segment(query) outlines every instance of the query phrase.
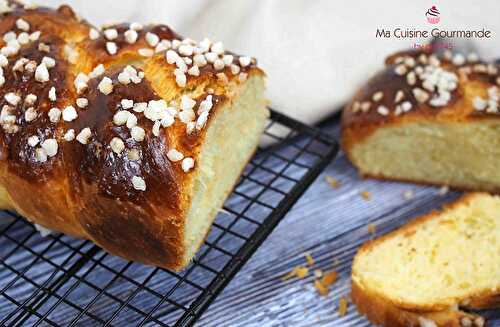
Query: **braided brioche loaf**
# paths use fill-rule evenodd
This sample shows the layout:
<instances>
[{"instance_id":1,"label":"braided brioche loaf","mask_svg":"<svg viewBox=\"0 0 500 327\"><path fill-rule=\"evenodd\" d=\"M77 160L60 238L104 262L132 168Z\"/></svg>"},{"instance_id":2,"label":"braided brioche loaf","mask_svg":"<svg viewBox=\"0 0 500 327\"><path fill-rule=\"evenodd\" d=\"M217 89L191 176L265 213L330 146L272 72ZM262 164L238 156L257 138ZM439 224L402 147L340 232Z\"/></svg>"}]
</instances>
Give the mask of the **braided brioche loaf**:
<instances>
[{"instance_id":1,"label":"braided brioche loaf","mask_svg":"<svg viewBox=\"0 0 500 327\"><path fill-rule=\"evenodd\" d=\"M498 64L482 63L475 54L464 55L447 51L440 55L425 51L410 51L395 54L387 59L385 68L364 85L345 108L342 121L342 146L347 155L363 176L451 186L460 189L500 192L500 171L496 165L500 152L500 117L499 113L500 79Z\"/></svg>"},{"instance_id":2,"label":"braided brioche loaf","mask_svg":"<svg viewBox=\"0 0 500 327\"><path fill-rule=\"evenodd\" d=\"M188 264L201 244L216 214L256 147L268 116L264 96L264 73L257 67L254 59L226 52L221 42L212 43L207 38L200 42L182 38L165 25L142 26L137 23L107 26L100 30L77 17L67 5L55 10L24 5L14 1L0 1L0 64L2 73L0 79L0 207L17 211L35 223L50 229L91 240L110 252L128 259L172 269L180 269Z\"/></svg>"}]
</instances>

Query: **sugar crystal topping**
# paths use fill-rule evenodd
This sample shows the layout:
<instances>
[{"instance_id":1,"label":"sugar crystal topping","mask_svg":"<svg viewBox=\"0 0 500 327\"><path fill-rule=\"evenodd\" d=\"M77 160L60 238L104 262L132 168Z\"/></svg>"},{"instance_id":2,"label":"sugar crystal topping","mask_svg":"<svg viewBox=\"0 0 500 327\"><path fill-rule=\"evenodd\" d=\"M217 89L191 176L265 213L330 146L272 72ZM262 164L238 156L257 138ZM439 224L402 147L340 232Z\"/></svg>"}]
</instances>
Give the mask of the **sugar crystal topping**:
<instances>
[{"instance_id":1,"label":"sugar crystal topping","mask_svg":"<svg viewBox=\"0 0 500 327\"><path fill-rule=\"evenodd\" d=\"M370 112L373 107L380 116L398 116L409 112L422 105L432 108L442 108L448 106L458 94L458 85L460 78L469 79L472 74L480 78L488 80L490 84L486 95L476 96L471 100L471 105L474 110L492 114L498 112L499 102L498 98L500 82L499 67L494 64L481 63L476 53L463 54L446 51L441 56L423 53L412 55L402 55L395 58L389 69L393 71L395 78L402 78L400 90L378 90L370 94L368 99L354 101L350 107L351 112L359 114Z\"/></svg>"},{"instance_id":2,"label":"sugar crystal topping","mask_svg":"<svg viewBox=\"0 0 500 327\"><path fill-rule=\"evenodd\" d=\"M78 47L68 44L61 47L64 60L55 55L56 46L37 29L40 24L26 16L14 20L11 29L2 36L4 42L0 50L0 90L8 81L4 72L10 70L16 74L29 73L29 77L43 90L44 94L24 94L20 91L5 90L3 96L4 103L0 113L0 125L6 134L15 134L26 124L48 123L53 129L51 135L33 133L23 139L32 150L37 164L43 164L58 156L64 148L59 146L66 142L82 147L94 146L98 140L99 131L90 126L76 127L75 123L82 119L87 111L92 110L93 93L97 91L98 96L120 97L119 87L130 87L142 83L146 72L130 64L113 76L106 69L109 64L98 64L89 71L75 72L68 88L77 95L73 100L66 99L68 91L55 83L59 77L56 71L68 64L76 64L81 57ZM89 27L86 37L95 44L101 44L109 56L118 56L123 48L137 44L134 51L146 61L151 57L160 58L167 65L172 66L172 74L176 84L181 89L186 88L190 82L208 72L217 78L219 82L228 83L233 75L235 82L244 82L248 77L248 68L256 64L255 59L247 56L237 56L226 51L223 42L214 42L206 38L198 42L191 39L162 39L161 33L155 33L153 28L144 28L140 23L132 23L125 29L110 26L102 29ZM187 90L170 102L158 98L140 99L132 96L120 99L112 116L112 124L124 130L122 134L113 136L100 146L108 148L111 155L127 158L140 163L143 153L132 145L162 137L166 130L175 128L184 132L186 137L192 137L206 128L218 100L213 91L192 98ZM172 147L167 149L166 158L181 171L187 173L196 168L195 160L186 149ZM138 191L146 191L146 177L138 175L131 178L131 186ZM22 48L30 45L42 55L30 59L31 54L21 56ZM5 13L12 11L8 2L0 0L0 12ZM59 60L68 61L61 66Z\"/></svg>"}]
</instances>

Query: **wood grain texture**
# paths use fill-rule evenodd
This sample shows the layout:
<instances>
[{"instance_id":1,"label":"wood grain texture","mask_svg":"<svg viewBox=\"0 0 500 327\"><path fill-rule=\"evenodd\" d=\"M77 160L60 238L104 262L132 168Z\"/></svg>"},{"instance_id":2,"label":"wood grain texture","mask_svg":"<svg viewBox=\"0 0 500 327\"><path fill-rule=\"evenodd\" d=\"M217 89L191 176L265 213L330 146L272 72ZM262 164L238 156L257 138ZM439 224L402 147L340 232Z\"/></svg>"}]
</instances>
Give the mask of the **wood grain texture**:
<instances>
[{"instance_id":1,"label":"wood grain texture","mask_svg":"<svg viewBox=\"0 0 500 327\"><path fill-rule=\"evenodd\" d=\"M368 223L376 226L376 236L397 228L413 217L424 213L456 198L460 193L450 192L443 196L438 194L439 188L402 183L379 181L359 178L356 171L341 153L337 159L330 164L279 225L262 246L200 319L196 326L342 326L372 326L369 322L358 314L349 299L348 314L340 318L338 311L340 297L349 297L350 287L350 265L357 248L365 241L373 237L368 228ZM315 260L315 268L326 270L335 269L340 277L325 298L320 296L313 287L314 276L311 270L307 278L282 281L281 277L298 265L305 265L304 252L309 252ZM500 326L500 312L485 312L491 318L488 326ZM333 176L340 184L340 188L334 189L325 180L325 176ZM325 129L338 137L338 125L330 124ZM363 191L371 192L371 200L367 201L359 194ZM409 190L413 192L412 199L405 199L404 193Z\"/></svg>"}]
</instances>

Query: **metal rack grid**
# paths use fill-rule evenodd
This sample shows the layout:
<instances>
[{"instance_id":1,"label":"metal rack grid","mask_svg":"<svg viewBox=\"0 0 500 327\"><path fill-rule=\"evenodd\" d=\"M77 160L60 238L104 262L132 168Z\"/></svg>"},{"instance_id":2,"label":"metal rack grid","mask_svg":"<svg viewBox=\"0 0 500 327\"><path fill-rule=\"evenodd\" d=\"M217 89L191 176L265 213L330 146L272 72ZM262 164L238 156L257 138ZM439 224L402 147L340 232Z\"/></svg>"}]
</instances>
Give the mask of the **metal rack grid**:
<instances>
[{"instance_id":1,"label":"metal rack grid","mask_svg":"<svg viewBox=\"0 0 500 327\"><path fill-rule=\"evenodd\" d=\"M107 253L91 242L59 234L42 237L29 222L9 210L1 212L0 227L0 326L130 326L190 326L200 317L210 304L239 270L323 169L335 156L338 150L337 143L329 136L272 110L270 120L257 153L245 169L241 178L218 215L204 244L191 264L180 273L127 261Z\"/></svg>"}]
</instances>

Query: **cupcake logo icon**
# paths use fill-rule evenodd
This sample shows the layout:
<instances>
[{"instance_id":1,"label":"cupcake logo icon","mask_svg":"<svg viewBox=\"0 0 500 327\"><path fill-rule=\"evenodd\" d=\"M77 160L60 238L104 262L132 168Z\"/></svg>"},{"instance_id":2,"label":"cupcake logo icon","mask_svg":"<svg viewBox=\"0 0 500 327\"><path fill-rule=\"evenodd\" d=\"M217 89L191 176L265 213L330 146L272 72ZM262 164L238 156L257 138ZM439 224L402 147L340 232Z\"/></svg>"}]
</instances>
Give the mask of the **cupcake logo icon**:
<instances>
[{"instance_id":1,"label":"cupcake logo icon","mask_svg":"<svg viewBox=\"0 0 500 327\"><path fill-rule=\"evenodd\" d=\"M432 7L428 9L425 15L426 15L427 21L431 24L436 24L440 22L440 13L436 7L437 6L432 6Z\"/></svg>"}]
</instances>

